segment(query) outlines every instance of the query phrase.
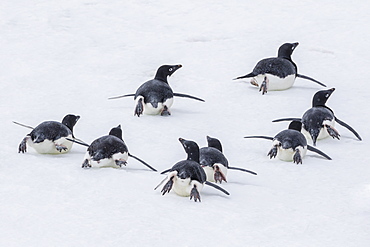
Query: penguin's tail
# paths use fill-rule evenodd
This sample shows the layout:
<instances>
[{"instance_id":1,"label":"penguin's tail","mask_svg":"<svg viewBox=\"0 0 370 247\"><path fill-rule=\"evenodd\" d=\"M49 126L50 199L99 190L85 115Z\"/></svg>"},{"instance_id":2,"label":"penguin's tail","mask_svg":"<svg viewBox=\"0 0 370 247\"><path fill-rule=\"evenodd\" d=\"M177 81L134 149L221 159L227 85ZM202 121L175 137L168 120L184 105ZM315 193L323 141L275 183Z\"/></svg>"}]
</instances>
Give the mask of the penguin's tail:
<instances>
[{"instance_id":1,"label":"penguin's tail","mask_svg":"<svg viewBox=\"0 0 370 247\"><path fill-rule=\"evenodd\" d=\"M132 97L136 95L134 94L125 94L127 95L116 96L108 98L109 99L116 99L126 97Z\"/></svg>"},{"instance_id":2,"label":"penguin's tail","mask_svg":"<svg viewBox=\"0 0 370 247\"><path fill-rule=\"evenodd\" d=\"M297 73L297 77L304 79L310 80L324 87L328 87L326 85L310 77L304 75L298 74Z\"/></svg>"},{"instance_id":3,"label":"penguin's tail","mask_svg":"<svg viewBox=\"0 0 370 247\"><path fill-rule=\"evenodd\" d=\"M234 80L248 78L255 77L256 75L252 72L246 75L242 76L240 76L239 77L232 79Z\"/></svg>"}]
</instances>

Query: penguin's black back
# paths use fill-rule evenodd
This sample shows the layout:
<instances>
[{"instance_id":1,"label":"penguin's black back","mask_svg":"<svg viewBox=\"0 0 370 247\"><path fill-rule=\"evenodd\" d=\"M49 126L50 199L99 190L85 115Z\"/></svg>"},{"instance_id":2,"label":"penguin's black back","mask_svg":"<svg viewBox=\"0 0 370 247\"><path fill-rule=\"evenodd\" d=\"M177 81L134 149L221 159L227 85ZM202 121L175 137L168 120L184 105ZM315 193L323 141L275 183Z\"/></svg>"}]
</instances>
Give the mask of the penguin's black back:
<instances>
[{"instance_id":1,"label":"penguin's black back","mask_svg":"<svg viewBox=\"0 0 370 247\"><path fill-rule=\"evenodd\" d=\"M29 135L30 135L33 142L38 143L42 142L47 139L48 140L54 141L59 139L62 137L67 137L68 135L72 135L72 131L65 125L59 122L55 121L47 121L43 122L33 129Z\"/></svg>"},{"instance_id":2,"label":"penguin's black back","mask_svg":"<svg viewBox=\"0 0 370 247\"><path fill-rule=\"evenodd\" d=\"M303 117L302 118L303 128L309 132L310 129L321 129L322 127L323 121L326 120L332 121L334 119L334 115L332 111L326 107L312 107L304 113Z\"/></svg>"},{"instance_id":3,"label":"penguin's black back","mask_svg":"<svg viewBox=\"0 0 370 247\"><path fill-rule=\"evenodd\" d=\"M228 167L228 161L221 151L218 150L218 149L211 147L204 147L200 149L200 164L203 166L213 166L213 164L218 163L222 164L227 167Z\"/></svg>"},{"instance_id":4,"label":"penguin's black back","mask_svg":"<svg viewBox=\"0 0 370 247\"><path fill-rule=\"evenodd\" d=\"M296 130L291 129L287 129L278 133L274 138L274 140L277 140L281 142L282 146L282 148L287 149L291 148L294 149L299 146L307 146L307 141L304 135L300 132Z\"/></svg>"},{"instance_id":5,"label":"penguin's black back","mask_svg":"<svg viewBox=\"0 0 370 247\"><path fill-rule=\"evenodd\" d=\"M93 159L98 160L106 158L111 158L113 154L120 153L128 152L128 149L126 145L123 140L115 136L111 135L107 135L97 139L92 142L88 149L89 154Z\"/></svg>"},{"instance_id":6,"label":"penguin's black back","mask_svg":"<svg viewBox=\"0 0 370 247\"><path fill-rule=\"evenodd\" d=\"M200 182L200 183L204 183L206 180L206 175L203 169L197 162L190 160L184 160L177 162L171 169L171 171L176 171L178 172L177 176L182 179L190 178L192 180L196 180Z\"/></svg>"},{"instance_id":7,"label":"penguin's black back","mask_svg":"<svg viewBox=\"0 0 370 247\"><path fill-rule=\"evenodd\" d=\"M284 78L290 75L294 75L297 73L297 69L295 64L289 60L285 58L277 57L273 57L275 58L267 58L260 61L257 64L254 68L252 73L256 76L262 74L267 74L265 73L271 74L280 78Z\"/></svg>"},{"instance_id":8,"label":"penguin's black back","mask_svg":"<svg viewBox=\"0 0 370 247\"><path fill-rule=\"evenodd\" d=\"M173 98L173 92L169 84L163 81L155 79L153 79L146 82L140 86L137 90L135 95L135 99L140 95L144 96L144 103L150 103L154 106L152 107L157 107L157 103L159 102L163 102L170 98Z\"/></svg>"}]
</instances>

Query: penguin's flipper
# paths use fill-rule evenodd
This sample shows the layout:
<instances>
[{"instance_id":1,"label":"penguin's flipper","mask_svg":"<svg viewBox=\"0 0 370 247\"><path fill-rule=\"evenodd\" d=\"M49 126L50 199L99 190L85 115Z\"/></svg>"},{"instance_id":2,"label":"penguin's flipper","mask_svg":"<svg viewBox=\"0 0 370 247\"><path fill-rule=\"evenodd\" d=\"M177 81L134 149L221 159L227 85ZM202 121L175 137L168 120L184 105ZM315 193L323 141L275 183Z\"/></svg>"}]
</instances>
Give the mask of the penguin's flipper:
<instances>
[{"instance_id":1,"label":"penguin's flipper","mask_svg":"<svg viewBox=\"0 0 370 247\"><path fill-rule=\"evenodd\" d=\"M314 152L321 155L327 159L330 160L332 160L330 157L323 152L309 145L307 145L307 149L310 151Z\"/></svg>"},{"instance_id":2,"label":"penguin's flipper","mask_svg":"<svg viewBox=\"0 0 370 247\"><path fill-rule=\"evenodd\" d=\"M207 181L204 183L209 186L213 187L219 190L228 195L230 195L229 192L217 185Z\"/></svg>"},{"instance_id":3,"label":"penguin's flipper","mask_svg":"<svg viewBox=\"0 0 370 247\"><path fill-rule=\"evenodd\" d=\"M256 175L258 174L252 171L241 168L235 167L230 167L229 165L228 169L237 170L250 173L254 175Z\"/></svg>"},{"instance_id":4,"label":"penguin's flipper","mask_svg":"<svg viewBox=\"0 0 370 247\"><path fill-rule=\"evenodd\" d=\"M239 77L232 79L234 80L248 78L254 77L257 75L252 72L246 75L242 76L240 76Z\"/></svg>"},{"instance_id":5,"label":"penguin's flipper","mask_svg":"<svg viewBox=\"0 0 370 247\"><path fill-rule=\"evenodd\" d=\"M167 169L161 172L160 174L164 174L170 171L171 171L172 168L168 168L170 169Z\"/></svg>"},{"instance_id":6,"label":"penguin's flipper","mask_svg":"<svg viewBox=\"0 0 370 247\"><path fill-rule=\"evenodd\" d=\"M340 120L336 117L335 116L335 121L339 124L343 126L349 130L361 141L362 141L362 139L358 133L350 126L344 122Z\"/></svg>"},{"instance_id":7,"label":"penguin's flipper","mask_svg":"<svg viewBox=\"0 0 370 247\"><path fill-rule=\"evenodd\" d=\"M197 98L197 97L185 94L179 93L173 93L174 96L180 97L189 98L200 101L204 102L206 101L200 98Z\"/></svg>"},{"instance_id":8,"label":"penguin's flipper","mask_svg":"<svg viewBox=\"0 0 370 247\"><path fill-rule=\"evenodd\" d=\"M124 95L118 96L108 98L109 100L112 99L116 99L126 97L131 97L136 95L134 94L128 94Z\"/></svg>"},{"instance_id":9,"label":"penguin's flipper","mask_svg":"<svg viewBox=\"0 0 370 247\"><path fill-rule=\"evenodd\" d=\"M280 119L276 119L271 122L274 122L289 121L300 121L303 119L299 118L282 118Z\"/></svg>"},{"instance_id":10,"label":"penguin's flipper","mask_svg":"<svg viewBox=\"0 0 370 247\"><path fill-rule=\"evenodd\" d=\"M128 152L128 156L133 158L137 160L152 170L156 172L157 172L157 170L148 164L144 161L137 157L129 153Z\"/></svg>"},{"instance_id":11,"label":"penguin's flipper","mask_svg":"<svg viewBox=\"0 0 370 247\"><path fill-rule=\"evenodd\" d=\"M273 137L265 136L246 136L243 138L257 138L264 139L273 140L274 138Z\"/></svg>"},{"instance_id":12,"label":"penguin's flipper","mask_svg":"<svg viewBox=\"0 0 370 247\"><path fill-rule=\"evenodd\" d=\"M298 74L297 73L297 77L304 79L310 80L317 83L318 84L324 87L328 87L326 85L310 77L304 75Z\"/></svg>"},{"instance_id":13,"label":"penguin's flipper","mask_svg":"<svg viewBox=\"0 0 370 247\"><path fill-rule=\"evenodd\" d=\"M90 145L80 140L73 139L67 138L66 139L66 140L79 144L83 146L89 147Z\"/></svg>"},{"instance_id":14,"label":"penguin's flipper","mask_svg":"<svg viewBox=\"0 0 370 247\"><path fill-rule=\"evenodd\" d=\"M34 127L19 123L15 121L12 121L13 123L21 126L24 127L31 129L34 129Z\"/></svg>"}]
</instances>

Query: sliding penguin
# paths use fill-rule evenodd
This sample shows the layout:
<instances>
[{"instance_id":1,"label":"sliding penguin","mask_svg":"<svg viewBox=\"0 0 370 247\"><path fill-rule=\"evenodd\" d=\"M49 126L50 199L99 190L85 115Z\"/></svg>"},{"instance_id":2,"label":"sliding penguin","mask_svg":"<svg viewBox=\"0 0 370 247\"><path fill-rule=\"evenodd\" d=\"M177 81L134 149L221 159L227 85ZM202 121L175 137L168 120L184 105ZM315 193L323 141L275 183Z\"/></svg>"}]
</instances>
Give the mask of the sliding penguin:
<instances>
[{"instance_id":1,"label":"sliding penguin","mask_svg":"<svg viewBox=\"0 0 370 247\"><path fill-rule=\"evenodd\" d=\"M327 87L324 84L314 79L304 75L298 74L298 69L296 64L292 60L291 56L295 48L300 44L297 42L295 43L286 43L280 46L277 57L267 58L261 60L257 63L252 72L246 75L238 77L234 79L252 78L250 83L255 86L259 87L259 91L262 91L263 96L269 90L284 90L290 88L294 84L296 77L310 80L319 84L322 86Z\"/></svg>"},{"instance_id":2,"label":"sliding penguin","mask_svg":"<svg viewBox=\"0 0 370 247\"><path fill-rule=\"evenodd\" d=\"M207 176L207 181L212 182L218 182L222 183L222 181L227 182L226 178L228 169L232 169L247 172L257 176L257 173L241 168L234 167L230 167L227 159L222 152L222 144L218 139L207 136L208 147L202 147L200 150L200 163L205 172Z\"/></svg>"},{"instance_id":3,"label":"sliding penguin","mask_svg":"<svg viewBox=\"0 0 370 247\"><path fill-rule=\"evenodd\" d=\"M277 156L280 160L287 161L292 161L297 164L302 164L302 159L306 154L307 150L317 153L329 160L332 159L327 155L321 151L311 146L307 145L307 141L304 135L300 132L303 124L299 121L292 121L289 126L289 128L278 133L275 137L261 136L247 136L243 138L259 138L271 140L273 141L273 145L271 149L267 154L270 158L274 158Z\"/></svg>"},{"instance_id":4,"label":"sliding penguin","mask_svg":"<svg viewBox=\"0 0 370 247\"><path fill-rule=\"evenodd\" d=\"M116 127L111 129L108 135L103 136L95 140L90 145L81 142L75 141L77 143L88 147L88 148L83 161L82 168L101 167L112 167L117 168L127 164L128 157L131 157L139 161L152 170L158 171L152 167L148 164L142 160L129 153L128 149L125 143L122 138L122 130L120 125Z\"/></svg>"},{"instance_id":5,"label":"sliding penguin","mask_svg":"<svg viewBox=\"0 0 370 247\"><path fill-rule=\"evenodd\" d=\"M64 153L69 152L73 144L73 142L67 139L74 139L73 129L80 117L72 114L67 114L63 119L61 123L56 121L47 121L43 122L36 127L35 128L28 126L23 125L16 122L14 123L33 129L22 141L19 146L18 151L19 153L23 153L27 152L27 144L35 149L38 153L45 154L60 154Z\"/></svg>"},{"instance_id":6,"label":"sliding penguin","mask_svg":"<svg viewBox=\"0 0 370 247\"><path fill-rule=\"evenodd\" d=\"M330 136L339 140L340 136L339 132L334 128L336 122L345 127L349 130L361 141L362 139L358 133L350 126L336 117L333 112L330 108L325 105L327 101L333 92L334 92L335 88L332 88L327 90L323 90L316 92L313 98L312 103L312 108L308 109L303 115L301 119L299 118L285 118L273 120L273 122L285 121L289 121L293 120L302 121L303 125L302 133L309 139L313 140L313 145L316 146L316 141Z\"/></svg>"},{"instance_id":7,"label":"sliding penguin","mask_svg":"<svg viewBox=\"0 0 370 247\"><path fill-rule=\"evenodd\" d=\"M170 115L169 109L172 105L174 96L191 98L197 100L205 102L204 100L196 97L184 94L178 93L174 93L168 83L167 77L172 75L175 71L182 67L182 65L164 65L159 67L156 73L155 78L146 82L140 86L137 90L135 94L128 94L120 96L108 98L111 99L115 99L124 97L133 96L136 103L134 114L140 117L143 113L151 115L159 115L165 116Z\"/></svg>"},{"instance_id":8,"label":"sliding penguin","mask_svg":"<svg viewBox=\"0 0 370 247\"><path fill-rule=\"evenodd\" d=\"M204 171L201 167L199 163L199 146L195 142L179 138L179 140L183 146L187 155L187 159L178 162L170 169L166 170L161 173L162 174L169 172L168 176L154 189L156 189L160 186L167 180L161 191L162 195L168 193L172 190L177 194L181 196L190 196L190 201L193 197L195 202L197 202L197 200L201 201L200 192L205 184L213 187L219 190L228 195L230 194L227 191L215 184L206 181L206 175Z\"/></svg>"}]
</instances>

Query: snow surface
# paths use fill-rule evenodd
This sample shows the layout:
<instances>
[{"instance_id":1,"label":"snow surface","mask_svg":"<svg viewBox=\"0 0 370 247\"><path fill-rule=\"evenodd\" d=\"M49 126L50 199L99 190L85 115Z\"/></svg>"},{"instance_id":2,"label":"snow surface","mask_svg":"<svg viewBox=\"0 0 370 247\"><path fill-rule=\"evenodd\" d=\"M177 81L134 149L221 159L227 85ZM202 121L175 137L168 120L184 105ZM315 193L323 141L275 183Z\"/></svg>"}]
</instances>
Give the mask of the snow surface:
<instances>
[{"instance_id":1,"label":"snow surface","mask_svg":"<svg viewBox=\"0 0 370 247\"><path fill-rule=\"evenodd\" d=\"M0 1L0 100L2 137L0 141L0 246L201 246L364 247L370 246L370 197L369 138L369 56L369 1L286 1L235 1L106 0L24 1ZM60 120L68 113L79 114L81 118L75 128L75 135L86 142L91 142L119 124L123 127L125 140L131 153L143 159L161 171L186 157L178 137L194 140L201 146L206 146L206 135L219 138L230 164L257 172L257 176L229 170L228 182L221 185L232 194L227 196L209 186L201 192L201 204L172 193L163 196L154 188L165 176L151 171L135 160L129 158L127 167L83 170L81 166L86 148L75 144L70 153L62 155L40 155L31 150L25 154L17 154L17 146L29 130L11 123L17 121L34 126L46 120ZM284 117L299 117L310 107L313 94L323 87L299 78L290 90L269 92L263 96L245 80L233 81L235 77L249 73L258 60L276 55L281 43L301 42L292 55L301 72L337 89L327 103L339 118L354 127L364 139L361 143L344 127L337 125L342 140L324 139L316 146L333 158L330 162L309 151L301 166L266 157L272 142L258 139L243 139L247 135L273 135L287 127L288 123L271 123L273 119ZM206 103L176 97L170 117L151 116L133 117L134 102L131 98L107 101L108 97L134 92L140 84L152 78L160 64L180 64L184 65L168 80L174 91L204 98Z\"/></svg>"}]
</instances>

